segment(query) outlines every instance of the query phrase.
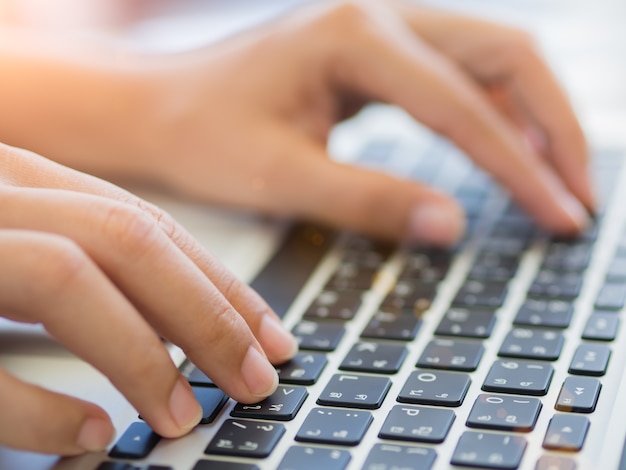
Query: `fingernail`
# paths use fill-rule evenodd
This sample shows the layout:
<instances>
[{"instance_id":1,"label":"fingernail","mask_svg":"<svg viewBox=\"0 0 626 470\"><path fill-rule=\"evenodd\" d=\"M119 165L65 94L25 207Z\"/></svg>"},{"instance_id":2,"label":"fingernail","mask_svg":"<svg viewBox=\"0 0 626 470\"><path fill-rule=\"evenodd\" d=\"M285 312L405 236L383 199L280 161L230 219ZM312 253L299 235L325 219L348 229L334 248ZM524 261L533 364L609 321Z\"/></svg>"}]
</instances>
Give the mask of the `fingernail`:
<instances>
[{"instance_id":1,"label":"fingernail","mask_svg":"<svg viewBox=\"0 0 626 470\"><path fill-rule=\"evenodd\" d=\"M283 326L281 322L268 315L265 314L261 322L259 336L266 352L271 348L273 353L272 357L276 356L279 358L287 360L294 356L298 349L298 344L292 334Z\"/></svg>"},{"instance_id":2,"label":"fingernail","mask_svg":"<svg viewBox=\"0 0 626 470\"><path fill-rule=\"evenodd\" d=\"M269 361L254 347L250 346L247 352L241 367L241 372L244 380L251 394L259 397L264 398L270 395L276 390L278 383L278 376L276 371Z\"/></svg>"},{"instance_id":3,"label":"fingernail","mask_svg":"<svg viewBox=\"0 0 626 470\"><path fill-rule=\"evenodd\" d=\"M588 212L582 204L574 197L570 195L566 195L561 198L561 206L567 213L571 219L576 225L579 230L582 230L589 226L590 221L590 217Z\"/></svg>"},{"instance_id":4,"label":"fingernail","mask_svg":"<svg viewBox=\"0 0 626 470\"><path fill-rule=\"evenodd\" d=\"M189 430L196 426L202 418L202 410L194 395L192 390L186 379L181 377L178 380L170 396L169 407L172 417L178 426L183 430Z\"/></svg>"},{"instance_id":5,"label":"fingernail","mask_svg":"<svg viewBox=\"0 0 626 470\"><path fill-rule=\"evenodd\" d=\"M113 438L114 429L110 422L96 418L87 418L83 424L77 439L77 445L84 450L92 452L105 450Z\"/></svg>"},{"instance_id":6,"label":"fingernail","mask_svg":"<svg viewBox=\"0 0 626 470\"><path fill-rule=\"evenodd\" d=\"M439 202L433 201L419 204L414 207L410 214L409 223L409 237L413 241L444 246L451 245L458 241L464 233L465 227L465 218L458 208L447 202Z\"/></svg>"}]
</instances>

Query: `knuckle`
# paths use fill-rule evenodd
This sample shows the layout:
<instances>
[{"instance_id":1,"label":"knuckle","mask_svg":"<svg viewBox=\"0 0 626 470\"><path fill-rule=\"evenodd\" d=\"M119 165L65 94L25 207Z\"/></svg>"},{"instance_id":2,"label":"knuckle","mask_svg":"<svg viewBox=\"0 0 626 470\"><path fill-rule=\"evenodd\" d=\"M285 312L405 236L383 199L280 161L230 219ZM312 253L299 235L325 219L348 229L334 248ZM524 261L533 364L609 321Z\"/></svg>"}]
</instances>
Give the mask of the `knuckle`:
<instances>
[{"instance_id":1,"label":"knuckle","mask_svg":"<svg viewBox=\"0 0 626 470\"><path fill-rule=\"evenodd\" d=\"M362 0L343 0L332 5L320 19L320 27L325 30L332 29L330 30L340 31L345 34L361 34L365 31L369 30L374 18L370 9L371 2Z\"/></svg>"},{"instance_id":2,"label":"knuckle","mask_svg":"<svg viewBox=\"0 0 626 470\"><path fill-rule=\"evenodd\" d=\"M46 237L45 243L38 244L32 247L33 260L35 260L31 267L31 272L39 282L33 284L33 288L38 290L35 294L45 297L56 294L73 286L77 280L90 264L89 258L79 245L71 239L56 235L51 235Z\"/></svg>"},{"instance_id":3,"label":"knuckle","mask_svg":"<svg viewBox=\"0 0 626 470\"><path fill-rule=\"evenodd\" d=\"M119 205L113 205L106 209L102 219L102 230L107 239L115 242L117 247L121 250L123 255L127 256L131 259L136 259L144 255L154 247L158 239L160 230L157 222L154 218L142 211L131 206Z\"/></svg>"}]
</instances>

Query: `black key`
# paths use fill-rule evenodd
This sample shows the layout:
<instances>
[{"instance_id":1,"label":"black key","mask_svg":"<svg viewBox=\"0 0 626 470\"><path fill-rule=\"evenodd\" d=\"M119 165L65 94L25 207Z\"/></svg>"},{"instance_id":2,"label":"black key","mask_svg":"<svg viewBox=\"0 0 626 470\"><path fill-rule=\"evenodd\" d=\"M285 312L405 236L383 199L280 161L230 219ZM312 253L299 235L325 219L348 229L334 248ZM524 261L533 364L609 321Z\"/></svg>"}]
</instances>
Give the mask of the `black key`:
<instances>
[{"instance_id":1,"label":"black key","mask_svg":"<svg viewBox=\"0 0 626 470\"><path fill-rule=\"evenodd\" d=\"M523 437L515 435L495 433L488 433L465 431L459 440L451 460L452 465L501 470L513 470L518 468L521 462L527 443Z\"/></svg>"},{"instance_id":2,"label":"black key","mask_svg":"<svg viewBox=\"0 0 626 470\"><path fill-rule=\"evenodd\" d=\"M258 466L253 464L220 461L208 459L204 459L197 461L192 470L259 470Z\"/></svg>"},{"instance_id":3,"label":"black key","mask_svg":"<svg viewBox=\"0 0 626 470\"><path fill-rule=\"evenodd\" d=\"M469 375L451 372L417 370L412 372L397 398L398 402L406 403L443 406L456 407L461 405L469 388L471 381Z\"/></svg>"},{"instance_id":4,"label":"black key","mask_svg":"<svg viewBox=\"0 0 626 470\"><path fill-rule=\"evenodd\" d=\"M359 342L354 345L342 362L339 369L348 371L365 372L385 374L393 374L397 372L402 364L407 353L406 347L400 345L372 342Z\"/></svg>"},{"instance_id":5,"label":"black key","mask_svg":"<svg viewBox=\"0 0 626 470\"><path fill-rule=\"evenodd\" d=\"M558 359L564 342L563 336L560 331L539 329L523 328L514 328L508 334L499 350L498 355L502 357L509 357L533 359L546 360L550 361Z\"/></svg>"},{"instance_id":6,"label":"black key","mask_svg":"<svg viewBox=\"0 0 626 470\"><path fill-rule=\"evenodd\" d=\"M476 400L471 410L466 423L469 427L508 431L525 432L529 432L534 428L542 406L539 399L527 397L518 397L484 394L480 394Z\"/></svg>"},{"instance_id":7,"label":"black key","mask_svg":"<svg viewBox=\"0 0 626 470\"><path fill-rule=\"evenodd\" d=\"M622 282L606 282L602 287L599 292L595 302L595 308L600 309L615 310L619 310L624 307L626 300L626 283Z\"/></svg>"},{"instance_id":8,"label":"black key","mask_svg":"<svg viewBox=\"0 0 626 470\"><path fill-rule=\"evenodd\" d=\"M563 384L555 406L556 410L578 413L589 413L594 412L601 388L601 384L599 380L585 377L567 377Z\"/></svg>"},{"instance_id":9,"label":"black key","mask_svg":"<svg viewBox=\"0 0 626 470\"><path fill-rule=\"evenodd\" d=\"M536 297L541 297L567 299L574 299L579 295L582 285L582 274L575 272L561 272L543 269L537 275L528 290L529 294Z\"/></svg>"},{"instance_id":10,"label":"black key","mask_svg":"<svg viewBox=\"0 0 626 470\"><path fill-rule=\"evenodd\" d=\"M382 308L411 309L415 312L423 312L429 308L435 296L438 283L429 283L419 280L400 279L382 303Z\"/></svg>"},{"instance_id":11,"label":"black key","mask_svg":"<svg viewBox=\"0 0 626 470\"><path fill-rule=\"evenodd\" d=\"M361 334L361 337L368 338L385 339L407 341L415 339L421 325L421 320L413 314L412 309L408 314L399 310L394 311L386 310L381 310L375 314Z\"/></svg>"},{"instance_id":12,"label":"black key","mask_svg":"<svg viewBox=\"0 0 626 470\"><path fill-rule=\"evenodd\" d=\"M216 388L194 386L192 389L196 398L201 406L203 412L200 424L208 424L213 422L224 406L228 401L229 397L222 391Z\"/></svg>"},{"instance_id":13,"label":"black key","mask_svg":"<svg viewBox=\"0 0 626 470\"><path fill-rule=\"evenodd\" d=\"M576 470L577 466L575 460L570 458L557 455L542 455L538 460L534 470Z\"/></svg>"},{"instance_id":14,"label":"black key","mask_svg":"<svg viewBox=\"0 0 626 470\"><path fill-rule=\"evenodd\" d=\"M425 282L432 283L440 280L444 278L449 268L451 259L451 255L445 251L440 254L432 255L425 253L412 253L408 255L406 263L402 271L399 276L400 279L416 279Z\"/></svg>"},{"instance_id":15,"label":"black key","mask_svg":"<svg viewBox=\"0 0 626 470\"><path fill-rule=\"evenodd\" d=\"M433 449L414 446L395 445L387 444L375 444L371 450L362 468L364 470L392 470L396 469L409 470L430 470L435 462L437 455Z\"/></svg>"},{"instance_id":16,"label":"black key","mask_svg":"<svg viewBox=\"0 0 626 470\"><path fill-rule=\"evenodd\" d=\"M106 462L102 462L95 470L174 470L172 466L152 465L136 465L123 462L113 462L110 461Z\"/></svg>"},{"instance_id":17,"label":"black key","mask_svg":"<svg viewBox=\"0 0 626 470\"><path fill-rule=\"evenodd\" d=\"M454 299L453 304L457 306L480 307L501 307L507 294L507 282L503 281L494 281L468 280L461 286Z\"/></svg>"},{"instance_id":18,"label":"black key","mask_svg":"<svg viewBox=\"0 0 626 470\"><path fill-rule=\"evenodd\" d=\"M482 241L482 246L488 247L490 251L512 256L520 256L526 248L528 244L527 240L520 238L514 238L491 235Z\"/></svg>"},{"instance_id":19,"label":"black key","mask_svg":"<svg viewBox=\"0 0 626 470\"><path fill-rule=\"evenodd\" d=\"M479 341L461 340L436 339L428 343L419 359L416 366L419 367L463 371L467 372L476 370L484 351L483 345Z\"/></svg>"},{"instance_id":20,"label":"black key","mask_svg":"<svg viewBox=\"0 0 626 470\"><path fill-rule=\"evenodd\" d=\"M570 242L560 241L552 243L548 246L541 269L557 271L573 271L580 272L586 269L590 261L593 245L587 242L578 242L574 241Z\"/></svg>"},{"instance_id":21,"label":"black key","mask_svg":"<svg viewBox=\"0 0 626 470\"><path fill-rule=\"evenodd\" d=\"M294 419L308 395L307 389L303 387L287 386L279 386L274 393L259 403L253 404L247 404L237 403L231 412L231 416L242 418L252 418L269 420L286 421Z\"/></svg>"},{"instance_id":22,"label":"black key","mask_svg":"<svg viewBox=\"0 0 626 470\"><path fill-rule=\"evenodd\" d=\"M589 317L582 334L582 338L586 340L607 341L613 341L616 337L619 329L620 321L619 316L614 313L605 313L595 312Z\"/></svg>"},{"instance_id":23,"label":"black key","mask_svg":"<svg viewBox=\"0 0 626 470\"><path fill-rule=\"evenodd\" d=\"M626 257L622 255L622 256L613 259L610 264L607 273L607 279L610 281L626 281Z\"/></svg>"},{"instance_id":24,"label":"black key","mask_svg":"<svg viewBox=\"0 0 626 470\"><path fill-rule=\"evenodd\" d=\"M283 425L278 423L268 423L260 421L227 419L222 425L208 445L205 452L207 454L227 455L254 458L263 458L268 456L276 445L286 430Z\"/></svg>"},{"instance_id":25,"label":"black key","mask_svg":"<svg viewBox=\"0 0 626 470\"><path fill-rule=\"evenodd\" d=\"M194 365L190 364L191 368L187 371L185 375L187 379L192 386L203 386L207 387L211 386L213 387L215 386L214 382L199 369Z\"/></svg>"},{"instance_id":26,"label":"black key","mask_svg":"<svg viewBox=\"0 0 626 470\"><path fill-rule=\"evenodd\" d=\"M568 372L576 375L603 376L606 372L611 354L611 349L604 345L594 344L581 344L578 347L570 364Z\"/></svg>"},{"instance_id":27,"label":"black key","mask_svg":"<svg viewBox=\"0 0 626 470\"><path fill-rule=\"evenodd\" d=\"M544 448L549 449L567 451L577 451L582 449L589 426L589 420L586 416L566 414L557 414L550 421L543 443Z\"/></svg>"},{"instance_id":28,"label":"black key","mask_svg":"<svg viewBox=\"0 0 626 470\"><path fill-rule=\"evenodd\" d=\"M328 322L301 321L291 330L301 349L324 351L331 351L335 349L343 336L345 329L342 323Z\"/></svg>"},{"instance_id":29,"label":"black key","mask_svg":"<svg viewBox=\"0 0 626 470\"><path fill-rule=\"evenodd\" d=\"M567 328L570 324L573 313L573 306L570 302L558 300L538 299L526 299L515 317L514 324L521 325L562 328Z\"/></svg>"},{"instance_id":30,"label":"black key","mask_svg":"<svg viewBox=\"0 0 626 470\"><path fill-rule=\"evenodd\" d=\"M492 332L495 322L495 314L494 310L482 309L469 309L458 307L452 307L447 312L435 331L436 335L456 336L474 338L488 338Z\"/></svg>"},{"instance_id":31,"label":"black key","mask_svg":"<svg viewBox=\"0 0 626 470\"><path fill-rule=\"evenodd\" d=\"M284 384L309 385L316 383L323 370L327 363L327 359L325 354L315 353L301 353L296 354L291 360L276 367L280 382Z\"/></svg>"},{"instance_id":32,"label":"black key","mask_svg":"<svg viewBox=\"0 0 626 470\"><path fill-rule=\"evenodd\" d=\"M439 443L444 441L455 419L455 413L451 410L421 407L411 407L398 405L393 407L386 419L378 435L380 438L387 439L434 443Z\"/></svg>"},{"instance_id":33,"label":"black key","mask_svg":"<svg viewBox=\"0 0 626 470\"><path fill-rule=\"evenodd\" d=\"M344 450L305 446L292 446L287 451L277 470L317 470L321 469L328 470L344 470L347 466L351 458L350 452Z\"/></svg>"},{"instance_id":34,"label":"black key","mask_svg":"<svg viewBox=\"0 0 626 470\"><path fill-rule=\"evenodd\" d=\"M363 411L334 409L314 408L308 415L295 437L295 441L336 445L354 446L359 444L373 420L371 413Z\"/></svg>"},{"instance_id":35,"label":"black key","mask_svg":"<svg viewBox=\"0 0 626 470\"><path fill-rule=\"evenodd\" d=\"M144 422L136 422L131 424L119 439L109 453L109 457L124 459L141 459L147 456L162 438L157 434Z\"/></svg>"},{"instance_id":36,"label":"black key","mask_svg":"<svg viewBox=\"0 0 626 470\"><path fill-rule=\"evenodd\" d=\"M352 290L348 291L326 289L321 292L304 314L304 318L315 319L325 319L348 320L353 318L361 304L362 298L362 292Z\"/></svg>"},{"instance_id":37,"label":"black key","mask_svg":"<svg viewBox=\"0 0 626 470\"><path fill-rule=\"evenodd\" d=\"M512 278L517 270L519 262L518 256L513 256L495 252L483 251L478 254L473 263L467 276L468 279L489 280L494 280L507 281Z\"/></svg>"},{"instance_id":38,"label":"black key","mask_svg":"<svg viewBox=\"0 0 626 470\"><path fill-rule=\"evenodd\" d=\"M495 392L528 395L539 396L546 395L554 372L553 367L545 363L525 361L503 360L496 360L492 366L482 386L482 390L490 392Z\"/></svg>"},{"instance_id":39,"label":"black key","mask_svg":"<svg viewBox=\"0 0 626 470\"><path fill-rule=\"evenodd\" d=\"M378 266L365 265L358 262L358 258L348 261L342 261L326 285L326 289L345 289L361 291L369 290L375 281L375 276L378 271Z\"/></svg>"},{"instance_id":40,"label":"black key","mask_svg":"<svg viewBox=\"0 0 626 470\"><path fill-rule=\"evenodd\" d=\"M336 374L331 379L316 402L321 405L368 409L375 409L380 407L391 385L391 381L385 377L368 376L349 374Z\"/></svg>"}]
</instances>

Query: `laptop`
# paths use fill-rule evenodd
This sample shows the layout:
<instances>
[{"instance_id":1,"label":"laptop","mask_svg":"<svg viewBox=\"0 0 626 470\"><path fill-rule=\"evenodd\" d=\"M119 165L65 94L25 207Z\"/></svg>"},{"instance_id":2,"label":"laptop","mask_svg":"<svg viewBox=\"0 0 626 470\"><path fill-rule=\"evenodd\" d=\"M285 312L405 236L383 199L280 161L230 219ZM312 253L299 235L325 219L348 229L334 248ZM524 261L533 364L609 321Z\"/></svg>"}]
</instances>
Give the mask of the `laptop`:
<instances>
[{"instance_id":1,"label":"laptop","mask_svg":"<svg viewBox=\"0 0 626 470\"><path fill-rule=\"evenodd\" d=\"M155 435L104 377L60 347L38 329L4 322L0 324L0 364L15 375L99 403L111 414L119 434L109 450L67 460L0 449L0 469L99 469L103 470L162 469L424 469L477 468L516 469L625 468L626 412L619 399L626 394L623 312L626 299L626 188L626 108L583 115L593 144L593 172L602 200L598 218L588 230L573 240L555 238L537 228L494 182L451 144L422 127L397 108L376 105L335 130L329 146L336 158L429 183L457 196L468 214L468 235L452 250L388 244L355 234L286 221L274 221L181 203L158 194L145 195L171 212L237 274L251 283L268 301L300 341L300 352L294 361L277 366L281 380L277 393L259 404L241 405L226 396L173 346L170 353L192 385L205 410L204 423L182 439L167 440Z\"/></svg>"}]
</instances>

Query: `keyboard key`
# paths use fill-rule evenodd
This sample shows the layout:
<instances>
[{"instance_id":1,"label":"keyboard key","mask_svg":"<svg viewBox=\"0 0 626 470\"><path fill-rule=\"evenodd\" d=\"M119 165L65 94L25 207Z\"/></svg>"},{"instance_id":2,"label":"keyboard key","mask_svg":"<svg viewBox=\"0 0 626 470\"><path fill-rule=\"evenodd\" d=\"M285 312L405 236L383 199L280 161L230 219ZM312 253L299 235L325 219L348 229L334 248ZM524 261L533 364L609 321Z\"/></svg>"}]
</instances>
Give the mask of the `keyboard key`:
<instances>
[{"instance_id":1,"label":"keyboard key","mask_svg":"<svg viewBox=\"0 0 626 470\"><path fill-rule=\"evenodd\" d=\"M301 353L296 354L291 360L276 367L280 383L284 384L309 385L316 383L323 370L327 363L327 359L325 354L315 353Z\"/></svg>"},{"instance_id":2,"label":"keyboard key","mask_svg":"<svg viewBox=\"0 0 626 470\"><path fill-rule=\"evenodd\" d=\"M506 434L465 431L459 440L451 460L452 465L501 470L510 470L517 469L521 462L527 443L525 439L520 436Z\"/></svg>"},{"instance_id":3,"label":"keyboard key","mask_svg":"<svg viewBox=\"0 0 626 470\"><path fill-rule=\"evenodd\" d=\"M560 331L555 330L524 328L514 328L507 335L498 353L502 357L508 357L534 359L552 361L558 359L564 342L563 336Z\"/></svg>"},{"instance_id":4,"label":"keyboard key","mask_svg":"<svg viewBox=\"0 0 626 470\"><path fill-rule=\"evenodd\" d=\"M515 275L519 264L519 257L490 251L483 249L477 256L474 261L467 276L468 279L508 281Z\"/></svg>"},{"instance_id":5,"label":"keyboard key","mask_svg":"<svg viewBox=\"0 0 626 470\"><path fill-rule=\"evenodd\" d=\"M464 399L469 388L471 381L469 375L451 372L417 370L412 372L397 398L397 402L406 403L455 407L460 406Z\"/></svg>"},{"instance_id":6,"label":"keyboard key","mask_svg":"<svg viewBox=\"0 0 626 470\"><path fill-rule=\"evenodd\" d=\"M545 363L525 361L501 360L496 360L492 366L482 386L482 390L490 392L508 393L515 394L539 396L546 395L551 382L554 371L552 366Z\"/></svg>"},{"instance_id":7,"label":"keyboard key","mask_svg":"<svg viewBox=\"0 0 626 470\"><path fill-rule=\"evenodd\" d=\"M573 271L580 272L585 270L590 262L593 245L587 242L567 241L557 241L550 244L547 249L541 269L563 272Z\"/></svg>"},{"instance_id":8,"label":"keyboard key","mask_svg":"<svg viewBox=\"0 0 626 470\"><path fill-rule=\"evenodd\" d=\"M279 386L275 392L264 400L256 404L247 404L237 403L231 412L231 416L242 418L250 418L283 421L288 421L294 419L308 395L306 388L293 386Z\"/></svg>"},{"instance_id":9,"label":"keyboard key","mask_svg":"<svg viewBox=\"0 0 626 470\"><path fill-rule=\"evenodd\" d=\"M575 272L562 272L544 269L537 274L528 291L529 295L536 297L545 297L553 299L574 299L579 295L582 285L583 277L581 273Z\"/></svg>"},{"instance_id":10,"label":"keyboard key","mask_svg":"<svg viewBox=\"0 0 626 470\"><path fill-rule=\"evenodd\" d=\"M278 423L269 423L260 421L228 419L222 425L208 445L205 452L207 454L227 455L254 458L263 458L268 456L276 445L286 430L283 425Z\"/></svg>"},{"instance_id":11,"label":"keyboard key","mask_svg":"<svg viewBox=\"0 0 626 470\"><path fill-rule=\"evenodd\" d=\"M291 330L301 349L323 351L332 351L336 348L344 334L345 329L342 323L334 322L325 322L301 321Z\"/></svg>"},{"instance_id":12,"label":"keyboard key","mask_svg":"<svg viewBox=\"0 0 626 470\"><path fill-rule=\"evenodd\" d=\"M599 292L595 302L595 308L600 309L615 310L619 310L624 307L626 300L626 283L622 282L606 282L602 287Z\"/></svg>"},{"instance_id":13,"label":"keyboard key","mask_svg":"<svg viewBox=\"0 0 626 470\"><path fill-rule=\"evenodd\" d=\"M573 313L573 306L570 302L558 300L540 299L535 299L531 298L525 300L517 314L514 321L514 325L531 326L536 326L560 328L567 328L570 324Z\"/></svg>"},{"instance_id":14,"label":"keyboard key","mask_svg":"<svg viewBox=\"0 0 626 470\"><path fill-rule=\"evenodd\" d=\"M610 264L607 273L607 279L610 281L626 281L626 256L622 255L613 259Z\"/></svg>"},{"instance_id":15,"label":"keyboard key","mask_svg":"<svg viewBox=\"0 0 626 470\"><path fill-rule=\"evenodd\" d=\"M277 470L317 470L321 469L328 470L344 470L347 466L351 458L350 452L343 450L322 448L318 447L292 446L287 451Z\"/></svg>"},{"instance_id":16,"label":"keyboard key","mask_svg":"<svg viewBox=\"0 0 626 470\"><path fill-rule=\"evenodd\" d=\"M414 446L395 445L387 444L375 444L371 450L363 466L363 470L393 470L397 469L408 470L430 470L435 462L437 455L433 449Z\"/></svg>"},{"instance_id":17,"label":"keyboard key","mask_svg":"<svg viewBox=\"0 0 626 470\"><path fill-rule=\"evenodd\" d=\"M371 413L363 411L334 409L314 408L308 415L295 437L295 441L337 445L354 446L359 444L373 420Z\"/></svg>"},{"instance_id":18,"label":"keyboard key","mask_svg":"<svg viewBox=\"0 0 626 470\"><path fill-rule=\"evenodd\" d=\"M401 279L413 279L431 283L442 280L446 275L450 265L451 259L451 255L447 252L438 252L435 254L419 253L410 253L407 257L406 263L398 278Z\"/></svg>"},{"instance_id":19,"label":"keyboard key","mask_svg":"<svg viewBox=\"0 0 626 470\"><path fill-rule=\"evenodd\" d=\"M320 319L349 320L353 318L361 304L362 300L362 292L357 291L337 290L338 289L330 290L328 289L321 292L304 314L304 317L310 319Z\"/></svg>"},{"instance_id":20,"label":"keyboard key","mask_svg":"<svg viewBox=\"0 0 626 470\"><path fill-rule=\"evenodd\" d=\"M567 451L577 451L582 449L589 426L589 420L586 416L566 414L557 414L550 421L543 443L544 448L549 449Z\"/></svg>"},{"instance_id":21,"label":"keyboard key","mask_svg":"<svg viewBox=\"0 0 626 470\"><path fill-rule=\"evenodd\" d=\"M619 329L620 321L619 316L612 312L608 313L595 312L589 317L582 334L582 338L586 340L605 341L613 341L616 337Z\"/></svg>"},{"instance_id":22,"label":"keyboard key","mask_svg":"<svg viewBox=\"0 0 626 470\"><path fill-rule=\"evenodd\" d=\"M497 430L523 432L529 432L534 428L542 406L539 399L527 397L516 397L484 394L480 394L476 400L471 410L466 423L469 427Z\"/></svg>"},{"instance_id":23,"label":"keyboard key","mask_svg":"<svg viewBox=\"0 0 626 470\"><path fill-rule=\"evenodd\" d=\"M197 461L192 470L259 470L258 466L253 464L219 461L217 460L205 459Z\"/></svg>"},{"instance_id":24,"label":"keyboard key","mask_svg":"<svg viewBox=\"0 0 626 470\"><path fill-rule=\"evenodd\" d=\"M217 388L213 388L193 386L192 389L196 398L201 406L203 412L200 424L208 424L213 422L224 406L228 402L229 398L226 394Z\"/></svg>"},{"instance_id":25,"label":"keyboard key","mask_svg":"<svg viewBox=\"0 0 626 470\"><path fill-rule=\"evenodd\" d=\"M383 339L409 341L415 339L421 325L421 320L413 314L412 310L408 313L398 310L394 311L388 310L381 310L374 315L360 336L366 338Z\"/></svg>"},{"instance_id":26,"label":"keyboard key","mask_svg":"<svg viewBox=\"0 0 626 470\"><path fill-rule=\"evenodd\" d=\"M382 308L411 309L415 312L423 312L429 308L435 296L438 283L429 283L419 280L399 279L394 287L382 303Z\"/></svg>"},{"instance_id":27,"label":"keyboard key","mask_svg":"<svg viewBox=\"0 0 626 470\"><path fill-rule=\"evenodd\" d=\"M463 340L436 339L428 343L417 363L416 367L443 369L461 371L467 372L476 370L484 351L483 344L477 341Z\"/></svg>"},{"instance_id":28,"label":"keyboard key","mask_svg":"<svg viewBox=\"0 0 626 470\"><path fill-rule=\"evenodd\" d=\"M603 376L606 372L611 354L611 350L607 346L598 344L582 344L578 346L570 365L568 372L576 375Z\"/></svg>"},{"instance_id":29,"label":"keyboard key","mask_svg":"<svg viewBox=\"0 0 626 470\"><path fill-rule=\"evenodd\" d=\"M573 459L566 457L555 455L544 455L539 458L535 467L535 470L576 470L576 463Z\"/></svg>"},{"instance_id":30,"label":"keyboard key","mask_svg":"<svg viewBox=\"0 0 626 470\"><path fill-rule=\"evenodd\" d=\"M359 291L364 291L369 290L374 283L376 275L379 269L378 264L370 265L359 263L359 258L355 258L348 261L342 261L326 285L326 289L335 289Z\"/></svg>"},{"instance_id":31,"label":"keyboard key","mask_svg":"<svg viewBox=\"0 0 626 470\"><path fill-rule=\"evenodd\" d=\"M102 462L95 470L173 470L173 467L169 466L155 465L136 465L123 462L116 462L109 461L105 462Z\"/></svg>"},{"instance_id":32,"label":"keyboard key","mask_svg":"<svg viewBox=\"0 0 626 470\"><path fill-rule=\"evenodd\" d=\"M393 374L397 372L402 364L407 353L406 348L402 345L371 342L359 342L354 345L342 362L339 369L348 371L365 372L384 374Z\"/></svg>"},{"instance_id":33,"label":"keyboard key","mask_svg":"<svg viewBox=\"0 0 626 470\"><path fill-rule=\"evenodd\" d=\"M109 457L124 459L141 459L147 456L162 438L157 434L144 422L136 422L131 424L119 439L109 453Z\"/></svg>"},{"instance_id":34,"label":"keyboard key","mask_svg":"<svg viewBox=\"0 0 626 470\"><path fill-rule=\"evenodd\" d=\"M449 309L435 331L435 335L453 336L475 338L489 338L495 324L495 311L486 309L469 309L458 307L454 307Z\"/></svg>"},{"instance_id":35,"label":"keyboard key","mask_svg":"<svg viewBox=\"0 0 626 470\"><path fill-rule=\"evenodd\" d=\"M454 298L453 305L457 306L478 307L501 307L506 296L508 283L504 281L495 281L467 280L461 287Z\"/></svg>"},{"instance_id":36,"label":"keyboard key","mask_svg":"<svg viewBox=\"0 0 626 470\"><path fill-rule=\"evenodd\" d=\"M368 409L375 409L380 407L391 385L391 381L385 377L381 377L347 374L336 374L331 379L316 402L321 405Z\"/></svg>"},{"instance_id":37,"label":"keyboard key","mask_svg":"<svg viewBox=\"0 0 626 470\"><path fill-rule=\"evenodd\" d=\"M385 421L378 435L380 438L387 439L434 443L439 443L444 441L455 419L455 414L452 410L421 407L412 407L397 405L392 408Z\"/></svg>"},{"instance_id":38,"label":"keyboard key","mask_svg":"<svg viewBox=\"0 0 626 470\"><path fill-rule=\"evenodd\" d=\"M555 408L560 411L564 411L578 413L589 413L594 412L601 388L601 384L599 380L585 377L568 377L564 382L557 400Z\"/></svg>"}]
</instances>

